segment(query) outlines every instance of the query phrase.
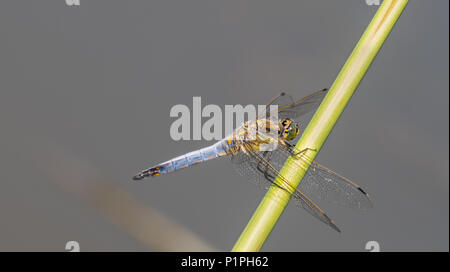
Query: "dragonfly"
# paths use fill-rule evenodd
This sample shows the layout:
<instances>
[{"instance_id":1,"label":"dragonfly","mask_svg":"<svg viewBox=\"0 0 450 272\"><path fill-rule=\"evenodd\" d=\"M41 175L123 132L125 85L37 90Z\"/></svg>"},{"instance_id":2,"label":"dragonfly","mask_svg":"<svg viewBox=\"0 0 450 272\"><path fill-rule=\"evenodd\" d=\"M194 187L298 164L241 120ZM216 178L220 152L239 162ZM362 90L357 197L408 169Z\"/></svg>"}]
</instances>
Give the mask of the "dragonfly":
<instances>
[{"instance_id":1,"label":"dragonfly","mask_svg":"<svg viewBox=\"0 0 450 272\"><path fill-rule=\"evenodd\" d=\"M315 217L338 232L341 232L336 224L310 197L331 202L346 207L365 210L373 206L369 196L361 187L349 179L306 157L307 151L314 149L306 148L300 151L296 151L293 141L300 135L300 127L306 117L317 108L329 90L323 89L314 92L300 99L294 101L290 95L283 92L274 97L266 106L264 112L258 114L256 119L246 121L229 136L209 146L174 158L142 171L133 177L133 180L142 180L148 177L154 177L172 172L205 162L220 157L229 157L236 171L249 181L267 190L271 186L276 186L290 193L298 207L302 208ZM289 157L296 166L307 170L303 179L298 187L293 186L289 178L280 174L280 170ZM271 110L275 108L276 114Z\"/></svg>"}]
</instances>

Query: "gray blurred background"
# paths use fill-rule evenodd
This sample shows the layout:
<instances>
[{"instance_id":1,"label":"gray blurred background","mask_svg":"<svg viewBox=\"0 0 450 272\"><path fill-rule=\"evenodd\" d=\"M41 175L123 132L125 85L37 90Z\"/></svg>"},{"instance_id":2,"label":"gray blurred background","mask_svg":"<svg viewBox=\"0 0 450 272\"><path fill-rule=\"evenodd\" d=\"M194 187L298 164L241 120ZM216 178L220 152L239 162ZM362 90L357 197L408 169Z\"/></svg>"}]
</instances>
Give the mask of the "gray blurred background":
<instances>
[{"instance_id":1,"label":"gray blurred background","mask_svg":"<svg viewBox=\"0 0 450 272\"><path fill-rule=\"evenodd\" d=\"M192 96L202 96L202 104L263 104L282 89L298 98L314 90L330 86L376 11L377 6L369 6L362 0L332 1L239 1L173 0L141 1L81 0L81 5L69 7L62 1L14 1L0 2L0 181L0 251L64 251L67 241L76 240L84 251L230 250L265 193L234 172L230 162L222 159L142 183L132 182L130 178L139 170L211 143L206 141L173 141L169 136L169 128L174 119L169 117L169 109L176 104L192 105ZM319 203L343 230L340 235L292 204L287 208L264 246L263 251L364 251L367 241L378 241L382 251L449 251L449 69L448 0L423 1L411 0L318 156L318 161L357 182L371 194L375 208L366 212L345 209L324 203Z\"/></svg>"}]
</instances>

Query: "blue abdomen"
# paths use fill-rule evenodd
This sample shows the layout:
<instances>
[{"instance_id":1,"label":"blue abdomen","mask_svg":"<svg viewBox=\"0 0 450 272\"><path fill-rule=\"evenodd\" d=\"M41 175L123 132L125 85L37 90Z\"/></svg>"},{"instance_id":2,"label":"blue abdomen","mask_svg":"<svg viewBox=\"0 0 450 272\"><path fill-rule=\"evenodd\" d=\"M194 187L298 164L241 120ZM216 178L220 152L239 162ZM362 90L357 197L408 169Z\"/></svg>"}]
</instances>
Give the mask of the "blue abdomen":
<instances>
[{"instance_id":1,"label":"blue abdomen","mask_svg":"<svg viewBox=\"0 0 450 272\"><path fill-rule=\"evenodd\" d=\"M135 180L140 180L146 177L152 176L156 176L172 172L181 169L213 159L219 157L229 155L231 150L234 145L233 141L226 140L222 140L211 146L198 150L185 154L162 163L143 171L137 175L132 178Z\"/></svg>"}]
</instances>

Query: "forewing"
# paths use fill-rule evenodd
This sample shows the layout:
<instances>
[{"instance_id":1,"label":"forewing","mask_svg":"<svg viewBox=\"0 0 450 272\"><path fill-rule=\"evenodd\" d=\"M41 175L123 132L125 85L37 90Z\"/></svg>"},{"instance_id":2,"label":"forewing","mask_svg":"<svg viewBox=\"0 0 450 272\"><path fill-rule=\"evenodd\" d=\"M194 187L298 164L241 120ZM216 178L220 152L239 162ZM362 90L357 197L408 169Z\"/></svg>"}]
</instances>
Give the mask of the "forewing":
<instances>
[{"instance_id":1,"label":"forewing","mask_svg":"<svg viewBox=\"0 0 450 272\"><path fill-rule=\"evenodd\" d=\"M327 93L328 89L322 89L300 99L292 103L284 105L279 105L278 110L278 119L288 118L294 120L298 121L300 117L312 112L318 107L323 99Z\"/></svg>"},{"instance_id":2,"label":"forewing","mask_svg":"<svg viewBox=\"0 0 450 272\"><path fill-rule=\"evenodd\" d=\"M271 112L271 106L277 106L277 110L278 109L287 105L293 105L295 101L294 100L291 95L284 92L282 92L273 98L266 104L265 111L259 113L258 118L261 119L265 118L268 119L273 115L273 112ZM276 112L278 115L278 110Z\"/></svg>"}]
</instances>

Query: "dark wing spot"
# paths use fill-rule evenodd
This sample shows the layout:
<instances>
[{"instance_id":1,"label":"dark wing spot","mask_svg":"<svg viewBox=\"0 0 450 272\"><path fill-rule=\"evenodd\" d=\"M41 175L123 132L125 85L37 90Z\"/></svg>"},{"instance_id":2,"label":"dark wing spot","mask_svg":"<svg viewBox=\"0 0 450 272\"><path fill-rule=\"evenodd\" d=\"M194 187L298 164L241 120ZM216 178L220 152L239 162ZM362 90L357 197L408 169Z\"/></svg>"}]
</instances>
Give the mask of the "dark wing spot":
<instances>
[{"instance_id":1,"label":"dark wing spot","mask_svg":"<svg viewBox=\"0 0 450 272\"><path fill-rule=\"evenodd\" d=\"M367 193L360 187L358 187L359 192L360 191L365 195L367 195Z\"/></svg>"}]
</instances>

